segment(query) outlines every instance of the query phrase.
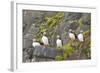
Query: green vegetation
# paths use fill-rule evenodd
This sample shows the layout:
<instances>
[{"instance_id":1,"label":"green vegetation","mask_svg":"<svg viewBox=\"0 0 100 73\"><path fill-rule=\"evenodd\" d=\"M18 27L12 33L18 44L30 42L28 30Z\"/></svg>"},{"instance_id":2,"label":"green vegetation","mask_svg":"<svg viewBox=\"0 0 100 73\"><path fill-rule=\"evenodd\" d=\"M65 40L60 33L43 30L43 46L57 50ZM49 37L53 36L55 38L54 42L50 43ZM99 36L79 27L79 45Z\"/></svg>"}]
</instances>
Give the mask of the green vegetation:
<instances>
[{"instance_id":1,"label":"green vegetation","mask_svg":"<svg viewBox=\"0 0 100 73\"><path fill-rule=\"evenodd\" d=\"M68 45L64 45L63 48L64 52L64 56L66 56L66 59L68 57L73 53L74 49L74 48L69 45L71 44L66 44Z\"/></svg>"},{"instance_id":2,"label":"green vegetation","mask_svg":"<svg viewBox=\"0 0 100 73\"><path fill-rule=\"evenodd\" d=\"M56 56L55 59L56 61L60 61L64 60L63 57L64 56Z\"/></svg>"},{"instance_id":3,"label":"green vegetation","mask_svg":"<svg viewBox=\"0 0 100 73\"><path fill-rule=\"evenodd\" d=\"M23 13L23 34L23 48L27 49L28 48L33 47L32 44L32 39L35 38L37 42L41 44L40 51L42 47L44 49L44 46L42 42L41 41L43 34L45 31L49 42L49 46L46 46L45 49L48 49L48 51L43 51L42 49L42 53L43 53L47 52L46 56L42 55L39 55L43 57L42 58L46 58L46 62L48 58L58 61L66 60L70 60L85 59L90 59L91 57L91 13L71 12L52 11L45 11L29 10L25 10L25 13ZM75 40L71 40L69 37L69 29L72 29L72 32L76 34L76 36ZM82 42L80 42L77 36L80 32L82 29L83 33L84 41ZM59 34L59 39L61 39L62 43L62 47L57 47L57 37ZM29 54L31 56L29 52L28 51L24 51L25 55L26 53ZM38 61L42 60L41 58L40 60ZM26 54L24 57L25 58ZM36 54L38 54L37 52ZM48 56L49 55L51 56Z\"/></svg>"},{"instance_id":4,"label":"green vegetation","mask_svg":"<svg viewBox=\"0 0 100 73\"><path fill-rule=\"evenodd\" d=\"M59 61L60 60L67 60L67 59L71 54L72 56L73 51L74 53L74 48L70 46L72 45L69 44L64 45L63 48L62 46L60 50L63 50L63 56L57 56L56 55L55 60Z\"/></svg>"},{"instance_id":5,"label":"green vegetation","mask_svg":"<svg viewBox=\"0 0 100 73\"><path fill-rule=\"evenodd\" d=\"M63 56L58 57L60 56L58 56L54 59L58 61L61 60L67 60L76 50L78 54L79 53L78 55L80 59L81 55L85 56L85 58L90 59L91 57L91 47L90 43L91 45L90 40L90 30L88 30L83 33L85 39L83 40L86 40L82 43L77 40L73 41L74 42L69 41L68 44L63 45L63 47L57 49L63 50L64 51Z\"/></svg>"},{"instance_id":6,"label":"green vegetation","mask_svg":"<svg viewBox=\"0 0 100 73\"><path fill-rule=\"evenodd\" d=\"M65 60L69 59L69 57L77 50L78 52L76 53L79 53L79 57L81 57L81 54L86 56L86 58L90 58L91 54L90 47L91 49L91 45L90 41L91 43L90 39L91 41L90 37L91 33L90 35L91 32L89 28L87 31L86 29L84 33L83 31L84 39L85 41L82 43L78 41L80 40L76 39L75 41L67 40L68 42L63 44L63 46L56 49L64 51L63 52L63 56L59 55L58 54L55 58L55 60L59 61L61 60ZM51 40L55 41L53 43L54 45L50 45L52 44L52 42L51 42L49 47L51 47L55 48L56 46L56 44L55 43L56 39L57 39L56 36L58 35L57 31L64 21L64 19L65 13L63 12L56 12L55 14L48 16L44 16L44 21L39 24L41 26L38 26L39 29L37 33L36 34L36 39L41 42L41 38L43 34L43 32L44 32L48 33L46 34L49 40L49 41L53 41ZM83 20L82 15L79 19L69 20L65 23L69 22L72 27L75 27L75 30L74 30L77 35L79 32L79 30L83 29L84 25L84 18ZM68 36L67 33L66 29L64 32L59 35L62 37ZM65 40L65 38L64 38L61 40ZM65 30L63 29L59 31Z\"/></svg>"},{"instance_id":7,"label":"green vegetation","mask_svg":"<svg viewBox=\"0 0 100 73\"><path fill-rule=\"evenodd\" d=\"M47 17L49 16L45 16L45 21L44 22L40 24L39 29L39 30L36 35L36 36L39 42L40 40L40 39L42 36L43 32L47 32L48 38L53 38L54 36L56 26L60 24L60 23L63 19L64 15L64 12L60 12L56 13L56 15L51 16Z\"/></svg>"}]
</instances>

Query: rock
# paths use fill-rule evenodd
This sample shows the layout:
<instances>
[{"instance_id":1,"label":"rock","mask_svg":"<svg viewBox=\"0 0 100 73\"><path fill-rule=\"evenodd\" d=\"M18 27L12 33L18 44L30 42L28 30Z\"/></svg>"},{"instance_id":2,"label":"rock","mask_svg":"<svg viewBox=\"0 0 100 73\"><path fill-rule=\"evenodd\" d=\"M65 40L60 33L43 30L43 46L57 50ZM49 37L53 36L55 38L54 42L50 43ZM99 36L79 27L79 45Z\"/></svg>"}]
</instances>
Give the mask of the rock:
<instances>
[{"instance_id":1,"label":"rock","mask_svg":"<svg viewBox=\"0 0 100 73\"><path fill-rule=\"evenodd\" d=\"M36 37L36 39L38 39L40 43L42 33L38 34L41 36L37 37L36 36L37 32L39 31L40 25L42 25L42 23L46 25L47 25L46 22L45 18L47 17L51 17L56 15L59 12L54 11L56 12L52 11L54 12L50 11L44 11L28 10L23 10L23 49L25 48L26 50L26 47L29 51L29 48L32 48L34 49L33 54L35 56L37 56L36 62L37 61L53 60L55 57L55 56L59 54L62 55L62 52L59 52L57 49L53 48L45 48L41 46L42 47L37 47L33 48L32 46L32 39ZM53 34L52 35L54 36L50 37L49 37L48 33L52 33L51 32L52 29L47 31L48 32L47 35L49 39L50 45L50 46L55 47L56 47L56 38L57 40L56 36L59 35L60 35L62 42L63 40L63 45L66 44L68 44L70 39L69 38L68 33L69 29L70 29L74 30L77 35L81 29L82 30L84 31L84 32L88 30L90 30L91 26L91 14L89 13L85 13L69 12L64 12L64 16L63 18L57 25L53 30ZM23 54L24 58L23 60L26 61L24 60L29 59L29 55L30 56L28 52L26 51L25 53L25 50ZM80 23L82 23L82 25L80 25L78 21L80 20L81 19L83 20ZM89 40L86 41L90 41L90 39L87 38L91 36L89 34L86 38ZM48 26L46 26L46 29L48 29ZM75 55L76 54L73 54L73 58ZM87 46L85 47L83 48L85 48L89 47ZM35 24L35 26L33 25L31 24ZM86 45L89 43L84 44ZM49 59L46 59L47 58Z\"/></svg>"},{"instance_id":2,"label":"rock","mask_svg":"<svg viewBox=\"0 0 100 73\"><path fill-rule=\"evenodd\" d=\"M89 13L84 13L86 14L82 14L83 22L84 25L91 25L91 14Z\"/></svg>"},{"instance_id":3,"label":"rock","mask_svg":"<svg viewBox=\"0 0 100 73\"><path fill-rule=\"evenodd\" d=\"M28 39L25 39L24 37L23 42L23 48L28 48L32 47L32 40Z\"/></svg>"},{"instance_id":4,"label":"rock","mask_svg":"<svg viewBox=\"0 0 100 73\"><path fill-rule=\"evenodd\" d=\"M54 59L57 55L62 55L63 54L62 51L58 51L57 49L53 48L49 48L39 47L40 46L36 47L35 46L33 55L35 56L42 57L50 59Z\"/></svg>"},{"instance_id":5,"label":"rock","mask_svg":"<svg viewBox=\"0 0 100 73\"><path fill-rule=\"evenodd\" d=\"M34 48L25 48L23 51L23 62L29 62L30 61L31 62L34 56L33 55Z\"/></svg>"},{"instance_id":6,"label":"rock","mask_svg":"<svg viewBox=\"0 0 100 73\"><path fill-rule=\"evenodd\" d=\"M71 12L67 12L69 13L65 13L66 20L76 20L80 18L82 14L83 13L79 13L75 12L77 13L73 12L75 13Z\"/></svg>"}]
</instances>

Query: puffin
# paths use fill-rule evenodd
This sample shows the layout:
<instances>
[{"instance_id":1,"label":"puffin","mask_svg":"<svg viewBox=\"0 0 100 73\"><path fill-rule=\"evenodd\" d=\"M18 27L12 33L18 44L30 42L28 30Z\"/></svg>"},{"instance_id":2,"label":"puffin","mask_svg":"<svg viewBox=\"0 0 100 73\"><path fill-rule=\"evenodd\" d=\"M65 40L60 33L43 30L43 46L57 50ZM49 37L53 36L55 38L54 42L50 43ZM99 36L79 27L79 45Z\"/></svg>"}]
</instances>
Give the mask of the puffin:
<instances>
[{"instance_id":1,"label":"puffin","mask_svg":"<svg viewBox=\"0 0 100 73\"><path fill-rule=\"evenodd\" d=\"M32 25L35 26L34 22Z\"/></svg>"},{"instance_id":2,"label":"puffin","mask_svg":"<svg viewBox=\"0 0 100 73\"><path fill-rule=\"evenodd\" d=\"M75 40L77 37L75 33L74 34L74 30L73 32L71 28L69 31L69 37L71 40Z\"/></svg>"},{"instance_id":3,"label":"puffin","mask_svg":"<svg viewBox=\"0 0 100 73\"><path fill-rule=\"evenodd\" d=\"M44 32L42 38L42 44L43 42L44 46L48 46L49 44L48 37L46 36L46 32Z\"/></svg>"},{"instance_id":4,"label":"puffin","mask_svg":"<svg viewBox=\"0 0 100 73\"><path fill-rule=\"evenodd\" d=\"M82 33L83 33L82 29L78 35L78 39L81 43L82 42L84 41L84 37Z\"/></svg>"},{"instance_id":5,"label":"puffin","mask_svg":"<svg viewBox=\"0 0 100 73\"><path fill-rule=\"evenodd\" d=\"M59 34L57 37L56 43L57 47L62 47L62 39L61 41Z\"/></svg>"},{"instance_id":6,"label":"puffin","mask_svg":"<svg viewBox=\"0 0 100 73\"><path fill-rule=\"evenodd\" d=\"M39 42L36 41L36 39L33 39L33 40L32 46L34 46L32 47L41 46Z\"/></svg>"}]
</instances>

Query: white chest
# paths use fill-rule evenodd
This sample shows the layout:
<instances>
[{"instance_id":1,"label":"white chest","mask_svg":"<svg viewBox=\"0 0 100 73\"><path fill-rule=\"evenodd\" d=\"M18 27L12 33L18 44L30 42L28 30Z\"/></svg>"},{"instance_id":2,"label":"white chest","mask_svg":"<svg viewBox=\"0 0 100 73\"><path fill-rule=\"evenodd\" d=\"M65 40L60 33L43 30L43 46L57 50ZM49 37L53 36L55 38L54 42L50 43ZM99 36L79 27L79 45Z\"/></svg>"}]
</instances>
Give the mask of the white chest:
<instances>
[{"instance_id":1,"label":"white chest","mask_svg":"<svg viewBox=\"0 0 100 73\"><path fill-rule=\"evenodd\" d=\"M46 45L50 44L49 43L48 40L49 39L45 36L42 37L42 42Z\"/></svg>"},{"instance_id":2,"label":"white chest","mask_svg":"<svg viewBox=\"0 0 100 73\"><path fill-rule=\"evenodd\" d=\"M40 46L40 43L36 42L33 42L32 45L33 47Z\"/></svg>"},{"instance_id":3,"label":"white chest","mask_svg":"<svg viewBox=\"0 0 100 73\"><path fill-rule=\"evenodd\" d=\"M62 41L59 39L58 38L56 42L57 46L58 47L62 47Z\"/></svg>"},{"instance_id":4,"label":"white chest","mask_svg":"<svg viewBox=\"0 0 100 73\"><path fill-rule=\"evenodd\" d=\"M83 34L78 34L78 37L79 41L83 42L84 41L83 37Z\"/></svg>"},{"instance_id":5,"label":"white chest","mask_svg":"<svg viewBox=\"0 0 100 73\"><path fill-rule=\"evenodd\" d=\"M69 35L70 39L76 40L75 39L75 35L73 33L69 33Z\"/></svg>"}]
</instances>

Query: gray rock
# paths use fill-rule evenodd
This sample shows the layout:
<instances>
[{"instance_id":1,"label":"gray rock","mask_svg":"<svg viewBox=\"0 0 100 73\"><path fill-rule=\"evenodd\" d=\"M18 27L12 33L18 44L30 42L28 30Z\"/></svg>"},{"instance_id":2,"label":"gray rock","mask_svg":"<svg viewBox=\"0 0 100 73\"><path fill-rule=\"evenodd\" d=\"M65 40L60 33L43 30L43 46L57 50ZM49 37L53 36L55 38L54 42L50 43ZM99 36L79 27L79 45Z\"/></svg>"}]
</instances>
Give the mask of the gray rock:
<instances>
[{"instance_id":1,"label":"gray rock","mask_svg":"<svg viewBox=\"0 0 100 73\"><path fill-rule=\"evenodd\" d=\"M28 39L23 39L23 48L28 48L32 47L32 40Z\"/></svg>"},{"instance_id":2,"label":"gray rock","mask_svg":"<svg viewBox=\"0 0 100 73\"><path fill-rule=\"evenodd\" d=\"M55 56L57 55L61 55L64 53L60 51L60 53L57 49L53 48L45 48L41 46L42 47L35 47L34 49L32 46L32 40L35 36L37 39L36 35L39 30L39 25L40 27L41 23L45 23L45 17L49 17L48 16L50 17L56 14L58 12L54 11L56 12L52 11L44 11L28 10L23 10L23 49L28 49L29 52L29 48L33 48L33 56L36 56L36 59L34 60L39 61L45 61L54 60ZM56 38L57 40L56 36L59 35L60 35L61 39L63 43L63 44L67 44L69 42L69 38L68 33L69 29L73 29L74 30L76 34L78 34L80 30L86 31L91 28L91 14L89 13L85 13L69 12L65 12L64 15L64 19L60 22L58 23L57 28L56 26L54 30L53 28L53 37L48 38L50 43L50 46L56 47ZM75 22L71 23L68 21L79 20L80 18L84 19L83 20L82 23L84 24L81 28L79 24ZM23 56L24 56L23 61L24 59L24 63L28 58L29 60L30 54L26 51L24 51ZM76 54L72 54L74 55L68 59L74 59L76 56ZM31 25L34 24L35 24L35 26Z\"/></svg>"},{"instance_id":3,"label":"gray rock","mask_svg":"<svg viewBox=\"0 0 100 73\"><path fill-rule=\"evenodd\" d=\"M82 14L83 13L71 12L66 12L65 15L65 19L66 21L71 20L75 20L80 18Z\"/></svg>"},{"instance_id":4,"label":"gray rock","mask_svg":"<svg viewBox=\"0 0 100 73\"><path fill-rule=\"evenodd\" d=\"M33 55L35 56L47 58L51 59L49 58L53 59L58 55L62 55L63 54L62 51L58 51L57 49L53 48L49 48L39 47L35 47L34 50Z\"/></svg>"}]
</instances>

